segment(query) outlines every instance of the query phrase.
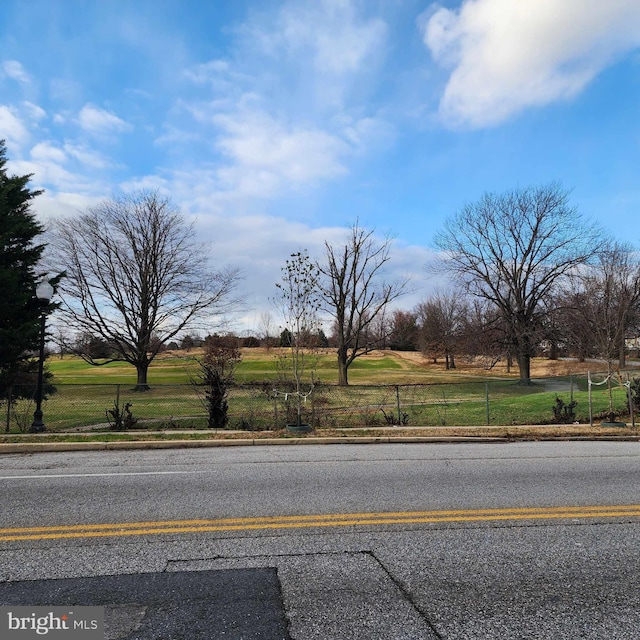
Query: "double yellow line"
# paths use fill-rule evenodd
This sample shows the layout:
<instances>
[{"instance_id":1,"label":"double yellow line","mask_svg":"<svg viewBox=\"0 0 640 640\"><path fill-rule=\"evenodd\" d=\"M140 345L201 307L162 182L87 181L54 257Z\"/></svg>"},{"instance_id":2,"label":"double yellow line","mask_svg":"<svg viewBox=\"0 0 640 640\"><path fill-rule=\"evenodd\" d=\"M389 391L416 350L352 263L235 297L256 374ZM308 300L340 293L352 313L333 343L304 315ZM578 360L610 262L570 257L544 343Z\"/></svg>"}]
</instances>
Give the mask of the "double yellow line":
<instances>
[{"instance_id":1,"label":"double yellow line","mask_svg":"<svg viewBox=\"0 0 640 640\"><path fill-rule=\"evenodd\" d=\"M463 523L467 522L604 518L640 518L640 505L614 505L610 506L589 506L462 510L334 514L278 516L270 517L210 519L101 524L87 524L63 526L50 526L0 529L0 541L43 540L173 534L312 528L420 524L454 522Z\"/></svg>"}]
</instances>

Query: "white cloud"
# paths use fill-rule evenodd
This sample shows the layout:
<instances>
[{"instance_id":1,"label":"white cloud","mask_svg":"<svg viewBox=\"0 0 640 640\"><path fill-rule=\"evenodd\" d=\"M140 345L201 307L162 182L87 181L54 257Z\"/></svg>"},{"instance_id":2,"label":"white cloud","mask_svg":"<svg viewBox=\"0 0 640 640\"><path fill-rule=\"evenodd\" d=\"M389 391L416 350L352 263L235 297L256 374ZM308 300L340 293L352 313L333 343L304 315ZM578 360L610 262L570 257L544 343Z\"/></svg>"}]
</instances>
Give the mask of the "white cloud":
<instances>
[{"instance_id":1,"label":"white cloud","mask_svg":"<svg viewBox=\"0 0 640 640\"><path fill-rule=\"evenodd\" d=\"M386 24L381 18L361 19L358 15L354 5L350 0L324 0L306 5L297 3L290 4L283 10L281 18L282 23L280 35L288 48L297 54L299 50L308 48L312 51L315 68L319 71L339 75L356 73L363 70L372 56L383 46L386 38Z\"/></svg>"},{"instance_id":2,"label":"white cloud","mask_svg":"<svg viewBox=\"0 0 640 640\"><path fill-rule=\"evenodd\" d=\"M217 143L222 152L234 162L234 166L243 170L250 169L254 177L266 171L273 179L275 185L285 183L290 186L312 183L319 179L337 176L345 172L345 168L339 159L349 151L348 145L338 137L322 130L309 127L285 125L263 112L245 112L231 115L216 115L213 120L223 132Z\"/></svg>"},{"instance_id":3,"label":"white cloud","mask_svg":"<svg viewBox=\"0 0 640 640\"><path fill-rule=\"evenodd\" d=\"M19 61L13 60L8 60L3 62L2 69L6 76L24 84L31 84L31 78Z\"/></svg>"},{"instance_id":4,"label":"white cloud","mask_svg":"<svg viewBox=\"0 0 640 640\"><path fill-rule=\"evenodd\" d=\"M350 159L370 151L372 145L388 141L393 132L380 113L371 113L365 89L352 90L362 79L370 76L386 45L387 27L382 18L366 16L360 3L349 0L297 0L285 2L276 12L254 10L248 22L234 31L233 55L189 67L182 74L183 79L194 83L190 90L208 92L198 101L179 100L170 114L176 123L165 123L163 134L155 139L157 143L183 147L193 153L194 146L209 138L218 154L200 173L196 193L203 193L205 184L210 190L209 202L217 211L232 205L250 205L251 200L265 200L318 185L348 173ZM187 130L181 118L188 112L202 127L202 131Z\"/></svg>"},{"instance_id":5,"label":"white cloud","mask_svg":"<svg viewBox=\"0 0 640 640\"><path fill-rule=\"evenodd\" d=\"M51 142L45 141L36 144L31 150L31 158L36 162L49 162L61 164L65 163L67 161L67 157L64 151L54 146Z\"/></svg>"},{"instance_id":6,"label":"white cloud","mask_svg":"<svg viewBox=\"0 0 640 640\"><path fill-rule=\"evenodd\" d=\"M89 148L84 144L80 143L64 142L64 152L71 158L75 159L85 167L96 169L105 169L113 167L114 163L100 153Z\"/></svg>"},{"instance_id":7,"label":"white cloud","mask_svg":"<svg viewBox=\"0 0 640 640\"><path fill-rule=\"evenodd\" d=\"M478 127L495 125L527 107L542 105L575 96L600 72L622 55L640 45L640 3L636 0L510 0L465 0L457 11L434 5L419 21L426 44L435 59L444 66L453 68L440 103L440 115L448 124Z\"/></svg>"},{"instance_id":8,"label":"white cloud","mask_svg":"<svg viewBox=\"0 0 640 640\"><path fill-rule=\"evenodd\" d=\"M26 143L29 137L29 133L27 128L14 109L5 105L0 105L0 136L6 140L7 145L20 147Z\"/></svg>"},{"instance_id":9,"label":"white cloud","mask_svg":"<svg viewBox=\"0 0 640 640\"><path fill-rule=\"evenodd\" d=\"M144 190L157 191L168 197L173 198L174 196L174 189L180 187L173 184L169 181L157 175L144 176L123 182L118 186L125 192L130 192Z\"/></svg>"},{"instance_id":10,"label":"white cloud","mask_svg":"<svg viewBox=\"0 0 640 640\"><path fill-rule=\"evenodd\" d=\"M346 121L341 131L343 136L353 146L355 151L360 153L366 150L373 144L387 143L394 138L396 133L394 128L391 124L380 117L366 117L351 121Z\"/></svg>"},{"instance_id":11,"label":"white cloud","mask_svg":"<svg viewBox=\"0 0 640 640\"><path fill-rule=\"evenodd\" d=\"M37 145L32 151L31 160L14 161L12 165L18 174L33 174L33 181L36 186L57 191L67 190L75 192L79 195L93 193L99 188L90 178L83 174L71 172L61 164L66 158L62 152L58 153L56 149L45 143Z\"/></svg>"},{"instance_id":12,"label":"white cloud","mask_svg":"<svg viewBox=\"0 0 640 640\"><path fill-rule=\"evenodd\" d=\"M43 187L49 192L70 194L75 192L79 199L91 198L100 193L105 193L106 186L104 182L104 169L113 165L100 154L80 144L67 142L59 144L51 140L42 140L34 145L30 150L28 159L17 160L12 163L12 168L20 174L33 174L33 182L38 188ZM90 169L96 169L93 176Z\"/></svg>"},{"instance_id":13,"label":"white cloud","mask_svg":"<svg viewBox=\"0 0 640 640\"><path fill-rule=\"evenodd\" d=\"M227 60L217 59L196 66L190 69L185 70L183 74L186 78L198 84L209 82L218 75L228 72L230 68L230 64Z\"/></svg>"},{"instance_id":14,"label":"white cloud","mask_svg":"<svg viewBox=\"0 0 640 640\"><path fill-rule=\"evenodd\" d=\"M47 222L53 218L73 216L91 206L95 206L99 202L101 198L82 195L72 192L64 192L52 193L45 191L42 195L38 196L34 201L33 207L37 215L42 221Z\"/></svg>"},{"instance_id":15,"label":"white cloud","mask_svg":"<svg viewBox=\"0 0 640 640\"><path fill-rule=\"evenodd\" d=\"M97 107L91 104L86 104L79 113L78 121L82 129L91 133L107 133L114 132L118 133L132 130L132 126L113 113Z\"/></svg>"},{"instance_id":16,"label":"white cloud","mask_svg":"<svg viewBox=\"0 0 640 640\"><path fill-rule=\"evenodd\" d=\"M345 243L349 235L349 227L314 227L299 221L292 221L282 217L259 214L228 216L213 214L207 208L200 208L201 213L193 216L196 221L200 237L205 241L210 240L211 255L216 266L231 264L240 268L246 278L241 286L246 292L245 311L242 316L234 319L234 330L257 331L259 327L261 314L270 311L276 324L282 322L272 301L276 294L276 283L280 281L282 268L291 253L306 249L312 259L322 259L325 253L325 241L334 246L338 247ZM390 260L385 269L384 277L390 281L400 280L409 277L413 286L417 287L424 282L424 265L428 259L428 251L421 247L398 243L394 241L391 246ZM410 309L424 298L424 289L417 288L399 301L401 308ZM378 240L383 243L384 235L378 235Z\"/></svg>"},{"instance_id":17,"label":"white cloud","mask_svg":"<svg viewBox=\"0 0 640 640\"><path fill-rule=\"evenodd\" d=\"M39 106L28 101L24 101L23 105L27 112L30 118L35 121L39 121L44 119L48 116L45 110Z\"/></svg>"},{"instance_id":18,"label":"white cloud","mask_svg":"<svg viewBox=\"0 0 640 640\"><path fill-rule=\"evenodd\" d=\"M256 76L256 85L269 83L268 91L274 90L274 84L283 83L284 92L296 101L303 92L312 99L303 104L306 111L339 108L346 104L356 85L372 74L386 50L387 26L384 20L376 16L367 16L363 9L368 4L347 0L289 0L274 14L255 12L253 18L238 30L240 55L235 60L249 64L243 69L248 73L257 66L264 72L262 80ZM295 78L295 90L292 95L290 82Z\"/></svg>"}]
</instances>

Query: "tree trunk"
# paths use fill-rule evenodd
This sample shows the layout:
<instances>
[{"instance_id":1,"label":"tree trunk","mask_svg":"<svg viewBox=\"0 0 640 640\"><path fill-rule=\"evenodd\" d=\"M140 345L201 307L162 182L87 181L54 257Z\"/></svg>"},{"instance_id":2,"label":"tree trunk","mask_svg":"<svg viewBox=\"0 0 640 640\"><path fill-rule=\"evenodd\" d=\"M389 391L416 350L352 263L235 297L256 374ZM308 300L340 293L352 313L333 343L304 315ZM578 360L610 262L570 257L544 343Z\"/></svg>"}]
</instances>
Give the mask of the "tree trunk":
<instances>
[{"instance_id":1,"label":"tree trunk","mask_svg":"<svg viewBox=\"0 0 640 640\"><path fill-rule=\"evenodd\" d=\"M348 386L348 375L347 352L347 347L339 347L338 352L338 370L339 377L338 384L341 386Z\"/></svg>"},{"instance_id":2,"label":"tree trunk","mask_svg":"<svg viewBox=\"0 0 640 640\"><path fill-rule=\"evenodd\" d=\"M150 389L147 380L148 370L149 366L149 362L145 362L136 364L137 376L137 382L134 388L135 391L146 391Z\"/></svg>"},{"instance_id":3,"label":"tree trunk","mask_svg":"<svg viewBox=\"0 0 640 640\"><path fill-rule=\"evenodd\" d=\"M531 359L529 353L519 353L517 356L517 361L519 369L519 384L526 385L531 385L530 369Z\"/></svg>"},{"instance_id":4,"label":"tree trunk","mask_svg":"<svg viewBox=\"0 0 640 640\"><path fill-rule=\"evenodd\" d=\"M620 344L619 357L619 361L618 368L621 370L625 368L626 364L626 344L624 339L623 338L621 346Z\"/></svg>"}]
</instances>

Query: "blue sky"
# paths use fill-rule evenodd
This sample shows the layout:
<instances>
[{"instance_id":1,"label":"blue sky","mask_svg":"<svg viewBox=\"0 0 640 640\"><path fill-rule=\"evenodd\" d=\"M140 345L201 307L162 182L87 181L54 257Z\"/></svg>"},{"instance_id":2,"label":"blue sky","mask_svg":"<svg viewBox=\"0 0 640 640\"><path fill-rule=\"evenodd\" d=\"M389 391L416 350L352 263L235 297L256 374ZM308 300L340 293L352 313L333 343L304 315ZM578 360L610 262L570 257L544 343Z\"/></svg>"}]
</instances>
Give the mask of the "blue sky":
<instances>
[{"instance_id":1,"label":"blue sky","mask_svg":"<svg viewBox=\"0 0 640 640\"><path fill-rule=\"evenodd\" d=\"M395 238L390 273L412 275L415 292L400 304L409 308L436 286L424 270L433 236L446 218L484 193L560 180L572 193L571 202L617 237L638 244L640 195L640 0L453 0L437 3L415 0L206 1L202 0L3 0L0 4L0 138L6 138L11 171L34 174L33 183L47 191L34 205L43 220L59 215L72 215L112 194L138 188L159 189L196 220L203 240L210 241L216 264L236 264L245 272L246 313L236 321L247 329L255 328L289 252L304 248L319 256L324 240L338 242L355 219Z\"/></svg>"}]
</instances>

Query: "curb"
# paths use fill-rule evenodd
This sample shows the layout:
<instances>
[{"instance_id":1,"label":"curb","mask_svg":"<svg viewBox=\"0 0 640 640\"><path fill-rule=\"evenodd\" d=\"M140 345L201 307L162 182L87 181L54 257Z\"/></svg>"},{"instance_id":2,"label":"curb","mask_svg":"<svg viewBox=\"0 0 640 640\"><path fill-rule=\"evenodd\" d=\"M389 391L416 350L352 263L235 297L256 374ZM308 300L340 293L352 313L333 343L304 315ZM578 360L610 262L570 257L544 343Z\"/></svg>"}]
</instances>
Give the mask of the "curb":
<instances>
[{"instance_id":1,"label":"curb","mask_svg":"<svg viewBox=\"0 0 640 640\"><path fill-rule=\"evenodd\" d=\"M90 442L0 443L0 454L12 454L57 452L123 450L140 450L194 448L205 448L247 446L310 445L337 444L400 444L423 443L439 444L476 443L510 443L522 441L609 441L640 442L640 436L597 436L593 437L581 436L526 438L508 437L472 436L364 436L360 437L331 437L281 438L210 440L123 441L107 442L94 441Z\"/></svg>"},{"instance_id":2,"label":"curb","mask_svg":"<svg viewBox=\"0 0 640 640\"><path fill-rule=\"evenodd\" d=\"M243 446L313 445L332 444L379 444L402 443L491 442L509 442L508 438L450 437L389 437L342 437L280 438L209 440L135 441L104 442L18 443L8 443L0 444L0 454L55 452L88 451L157 449L206 448Z\"/></svg>"}]
</instances>

